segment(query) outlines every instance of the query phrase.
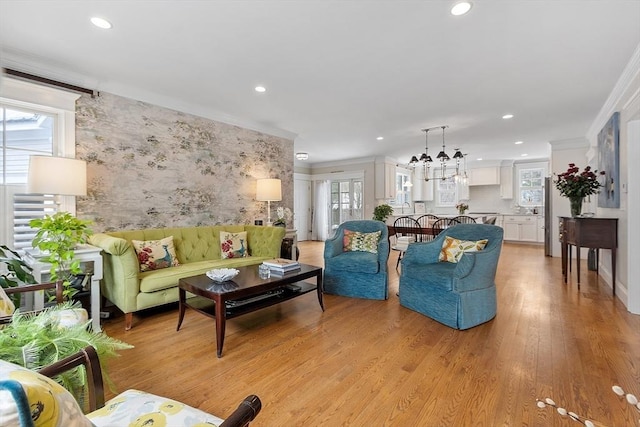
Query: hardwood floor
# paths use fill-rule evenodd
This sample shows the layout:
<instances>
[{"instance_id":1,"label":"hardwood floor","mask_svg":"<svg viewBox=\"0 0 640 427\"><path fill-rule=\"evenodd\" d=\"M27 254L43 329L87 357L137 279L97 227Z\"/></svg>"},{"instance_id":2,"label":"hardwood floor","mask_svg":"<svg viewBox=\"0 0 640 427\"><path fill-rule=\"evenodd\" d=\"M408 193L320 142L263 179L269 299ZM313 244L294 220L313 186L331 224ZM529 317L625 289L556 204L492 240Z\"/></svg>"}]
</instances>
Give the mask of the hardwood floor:
<instances>
[{"instance_id":1,"label":"hardwood floor","mask_svg":"<svg viewBox=\"0 0 640 427\"><path fill-rule=\"evenodd\" d=\"M559 259L545 257L540 246L504 244L497 275L498 313L494 320L466 331L456 331L400 306L395 293L398 286L394 252L389 260L391 297L384 302L325 295L326 312L322 313L314 293L241 317L228 321L223 357L216 359L214 320L188 310L180 332L175 331L178 315L176 305L134 316L134 329L125 332L123 315L105 322L105 332L136 346L110 363L110 376L119 391L133 388L173 398L224 418L247 394L258 394L264 407L252 426L525 426L574 425L550 408L536 408L536 398L551 397L561 406L609 426L639 426L640 415L610 390L615 383L640 396L640 316L629 314L621 303L611 297L611 290L583 265L581 291L575 283L575 270L569 284L563 284ZM300 242L301 262L322 266L322 242Z\"/></svg>"}]
</instances>

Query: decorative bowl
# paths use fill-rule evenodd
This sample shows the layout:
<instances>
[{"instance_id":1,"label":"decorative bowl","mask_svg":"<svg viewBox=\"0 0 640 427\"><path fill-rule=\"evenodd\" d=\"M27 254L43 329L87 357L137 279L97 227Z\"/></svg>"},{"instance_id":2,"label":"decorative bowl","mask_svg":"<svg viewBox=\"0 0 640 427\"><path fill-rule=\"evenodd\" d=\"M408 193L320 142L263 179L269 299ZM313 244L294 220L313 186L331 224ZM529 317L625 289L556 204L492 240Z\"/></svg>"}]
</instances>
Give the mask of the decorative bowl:
<instances>
[{"instance_id":1,"label":"decorative bowl","mask_svg":"<svg viewBox=\"0 0 640 427\"><path fill-rule=\"evenodd\" d=\"M222 269L215 269L207 271L206 274L209 278L216 282L224 282L233 279L239 272L239 270L231 268L224 268Z\"/></svg>"}]
</instances>

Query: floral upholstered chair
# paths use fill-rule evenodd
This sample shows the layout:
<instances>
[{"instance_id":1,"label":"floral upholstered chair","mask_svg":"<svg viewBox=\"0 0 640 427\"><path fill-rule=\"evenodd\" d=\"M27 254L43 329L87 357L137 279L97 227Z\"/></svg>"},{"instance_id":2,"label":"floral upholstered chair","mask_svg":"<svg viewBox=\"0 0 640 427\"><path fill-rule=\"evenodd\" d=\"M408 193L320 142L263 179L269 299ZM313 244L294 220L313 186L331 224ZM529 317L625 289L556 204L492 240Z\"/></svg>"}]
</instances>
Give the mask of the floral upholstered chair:
<instances>
[{"instance_id":1,"label":"floral upholstered chair","mask_svg":"<svg viewBox=\"0 0 640 427\"><path fill-rule=\"evenodd\" d=\"M384 222L375 220L344 221L338 228L334 236L325 241L324 256L325 267L324 276L324 291L331 294L360 298L384 300L388 298L388 281L387 262L389 255L388 227Z\"/></svg>"},{"instance_id":2,"label":"floral upholstered chair","mask_svg":"<svg viewBox=\"0 0 640 427\"><path fill-rule=\"evenodd\" d=\"M88 347L83 350L37 372L0 360L0 426L69 427L90 427L123 426L137 427L148 426L175 426L194 427L198 426L225 427L245 427L252 421L261 409L260 399L254 395L248 396L230 416L225 420L171 399L135 390L127 390L105 403L104 396L104 389L99 359L93 347ZM79 405L68 391L50 378L81 365L85 366L88 389L88 398L87 407L91 412L85 415Z\"/></svg>"}]
</instances>

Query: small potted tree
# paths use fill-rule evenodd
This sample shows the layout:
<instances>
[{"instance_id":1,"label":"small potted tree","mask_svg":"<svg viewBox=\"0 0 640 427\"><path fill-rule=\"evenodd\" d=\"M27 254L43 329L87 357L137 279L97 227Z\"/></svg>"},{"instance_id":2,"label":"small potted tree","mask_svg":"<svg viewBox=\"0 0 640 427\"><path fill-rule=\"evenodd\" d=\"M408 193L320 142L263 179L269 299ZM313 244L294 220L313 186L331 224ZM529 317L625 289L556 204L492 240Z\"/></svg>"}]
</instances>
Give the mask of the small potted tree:
<instances>
[{"instance_id":1,"label":"small potted tree","mask_svg":"<svg viewBox=\"0 0 640 427\"><path fill-rule=\"evenodd\" d=\"M67 212L59 212L53 215L48 215L41 219L34 219L30 221L30 226L38 230L32 242L33 247L39 249L42 256L41 260L51 264L50 273L50 281L62 281L64 288L63 295L69 299L75 292L70 286L70 281L73 276L81 273L80 264L75 258L75 250L78 245L86 242L87 237L92 233L88 226L92 221L78 219Z\"/></svg>"},{"instance_id":2,"label":"small potted tree","mask_svg":"<svg viewBox=\"0 0 640 427\"><path fill-rule=\"evenodd\" d=\"M385 222L388 217L393 213L393 209L390 205L386 204L382 204L382 205L377 206L374 208L373 217L374 220Z\"/></svg>"},{"instance_id":3,"label":"small potted tree","mask_svg":"<svg viewBox=\"0 0 640 427\"><path fill-rule=\"evenodd\" d=\"M32 268L24 262L19 253L11 249L5 245L0 245L0 287L5 289L18 286L22 283L27 284L35 284L36 281L31 272ZM11 295L14 305L19 306L20 304L20 293Z\"/></svg>"}]
</instances>

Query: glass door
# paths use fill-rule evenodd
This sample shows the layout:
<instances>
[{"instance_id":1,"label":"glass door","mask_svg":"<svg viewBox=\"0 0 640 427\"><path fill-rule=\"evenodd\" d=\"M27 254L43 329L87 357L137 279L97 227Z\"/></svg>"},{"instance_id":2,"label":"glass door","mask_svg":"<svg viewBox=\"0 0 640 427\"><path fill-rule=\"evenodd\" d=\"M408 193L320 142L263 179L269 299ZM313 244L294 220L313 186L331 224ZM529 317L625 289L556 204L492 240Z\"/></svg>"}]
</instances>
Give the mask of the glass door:
<instances>
[{"instance_id":1,"label":"glass door","mask_svg":"<svg viewBox=\"0 0 640 427\"><path fill-rule=\"evenodd\" d=\"M331 192L330 196L331 204L330 229L333 231L337 229L340 224L349 220L358 220L363 218L363 181L360 179L346 179L344 180L337 180L331 181Z\"/></svg>"}]
</instances>

